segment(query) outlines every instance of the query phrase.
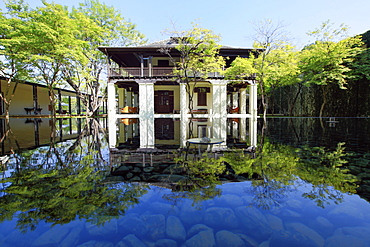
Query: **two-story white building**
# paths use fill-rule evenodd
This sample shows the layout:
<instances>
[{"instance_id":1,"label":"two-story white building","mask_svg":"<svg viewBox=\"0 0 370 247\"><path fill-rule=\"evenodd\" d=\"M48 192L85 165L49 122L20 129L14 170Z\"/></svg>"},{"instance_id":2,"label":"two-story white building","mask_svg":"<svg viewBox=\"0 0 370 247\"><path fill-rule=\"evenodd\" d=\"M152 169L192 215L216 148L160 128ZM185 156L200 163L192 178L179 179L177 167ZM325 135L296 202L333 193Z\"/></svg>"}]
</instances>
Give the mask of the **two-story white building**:
<instances>
[{"instance_id":1,"label":"two-story white building","mask_svg":"<svg viewBox=\"0 0 370 247\"><path fill-rule=\"evenodd\" d=\"M177 81L173 73L174 59L180 61L180 53L175 49L171 49L171 58L159 50L164 47L176 48L177 38L171 38L166 40L141 46L131 47L99 47L100 51L107 55L108 59L108 120L110 141L110 148L118 147L117 140L122 143L134 137L136 133L139 140L137 143L140 149L154 148L163 142L184 147L189 137L198 137L205 134L224 141L222 145L226 145L228 132L227 127L231 119L238 123L238 136L246 137L248 131L243 124L249 119L249 130L254 129L250 133L255 133L257 114L257 86L253 77L248 78L244 81L237 83L227 80L219 73L210 74L206 80L190 83L191 90L194 94L193 101L193 111L189 112L189 97L186 91L186 85ZM255 50L251 49L222 46L218 54L226 58L226 68L237 57L249 57ZM192 136L189 136L189 120L192 124ZM251 146L255 146L256 138L250 142ZM124 126L116 128L123 124Z\"/></svg>"}]
</instances>

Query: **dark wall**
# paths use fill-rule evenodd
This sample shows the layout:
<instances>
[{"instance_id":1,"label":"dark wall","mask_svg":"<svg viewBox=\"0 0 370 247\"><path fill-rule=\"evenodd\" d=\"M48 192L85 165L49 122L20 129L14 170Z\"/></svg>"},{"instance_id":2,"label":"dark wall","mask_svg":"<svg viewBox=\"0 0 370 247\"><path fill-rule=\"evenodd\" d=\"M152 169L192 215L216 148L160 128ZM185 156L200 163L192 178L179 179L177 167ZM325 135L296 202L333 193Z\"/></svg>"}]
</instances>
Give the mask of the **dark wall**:
<instances>
[{"instance_id":1,"label":"dark wall","mask_svg":"<svg viewBox=\"0 0 370 247\"><path fill-rule=\"evenodd\" d=\"M315 117L319 116L321 106L323 102L323 93L322 86L313 85L307 86L297 84L295 85L282 87L275 90L272 95L269 106L269 113L297 116L306 116ZM325 117L366 117L370 116L370 82L365 80L361 81L351 82L347 85L347 89L341 89L335 85L328 86L327 102L324 108L323 115ZM293 104L295 97L296 99L295 103Z\"/></svg>"}]
</instances>

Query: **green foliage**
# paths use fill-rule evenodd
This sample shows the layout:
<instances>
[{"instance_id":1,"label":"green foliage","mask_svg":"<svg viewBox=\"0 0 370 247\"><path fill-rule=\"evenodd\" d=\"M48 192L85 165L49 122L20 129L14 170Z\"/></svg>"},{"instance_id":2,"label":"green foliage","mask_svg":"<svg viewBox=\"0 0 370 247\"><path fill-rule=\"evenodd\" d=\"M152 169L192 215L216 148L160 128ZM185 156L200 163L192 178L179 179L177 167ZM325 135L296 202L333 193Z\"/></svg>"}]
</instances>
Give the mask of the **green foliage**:
<instances>
[{"instance_id":1,"label":"green foliage","mask_svg":"<svg viewBox=\"0 0 370 247\"><path fill-rule=\"evenodd\" d=\"M310 36L315 37L316 41L326 42L329 41L336 42L334 41L339 41L348 36L347 32L349 28L348 26L344 24L340 24L338 28L334 28L332 22L331 24L330 20L325 20L327 21L322 22L320 26L314 30L307 33Z\"/></svg>"},{"instance_id":2,"label":"green foliage","mask_svg":"<svg viewBox=\"0 0 370 247\"><path fill-rule=\"evenodd\" d=\"M350 74L348 73L351 69L347 65L352 62L355 56L362 50L360 46L361 45L361 41L359 37L345 39L338 42L328 41L317 41L313 44L305 48L301 53L301 58L299 67L303 74L302 80L309 84L311 83L319 85L337 84L340 88L345 89Z\"/></svg>"},{"instance_id":3,"label":"green foliage","mask_svg":"<svg viewBox=\"0 0 370 247\"><path fill-rule=\"evenodd\" d=\"M263 82L264 92L270 92L273 88L281 86L297 83L299 71L297 66L298 64L298 53L293 49L296 49L288 44L287 45L276 50L271 50L267 56L262 54L257 57L251 55L251 58L237 58L232 62L230 67L226 69L225 74L228 79L236 80L246 78L254 74L257 76L258 82Z\"/></svg>"},{"instance_id":4,"label":"green foliage","mask_svg":"<svg viewBox=\"0 0 370 247\"><path fill-rule=\"evenodd\" d=\"M165 47L160 49L161 53L168 55L172 63L176 65L173 70L176 80L180 83L185 84L188 97L188 109L192 113L193 105L194 90L192 90L191 83L195 88L197 81L203 81L209 77L211 73L221 73L225 63L224 58L218 54L221 46L217 43L221 38L210 30L199 27L197 24L193 23L193 27L189 30L183 31L177 31L171 32L172 38L176 40L177 44L174 49L177 50L173 53L180 55L179 61L177 56L172 57L172 47ZM192 136L192 131L190 126L190 136Z\"/></svg>"},{"instance_id":5,"label":"green foliage","mask_svg":"<svg viewBox=\"0 0 370 247\"><path fill-rule=\"evenodd\" d=\"M209 157L205 153L201 158L193 161L189 160L181 160L183 161L178 160L183 166L186 172L187 179L189 180L183 181L188 184L189 182L195 185L196 188L208 186L213 184L217 184L219 182L218 175L222 174L225 170L225 165L221 159L216 159Z\"/></svg>"},{"instance_id":6,"label":"green foliage","mask_svg":"<svg viewBox=\"0 0 370 247\"><path fill-rule=\"evenodd\" d=\"M24 45L25 39L22 35L22 28L23 22L21 19L13 18L8 18L5 13L0 13L0 75L7 77L7 83L5 88L2 88L2 94L0 94L0 97L5 104L5 114L8 115L9 113L9 108L18 85L19 80L24 78L29 72L30 66L26 61L27 57L24 51ZM18 10L21 11L26 11L26 8Z\"/></svg>"},{"instance_id":7,"label":"green foliage","mask_svg":"<svg viewBox=\"0 0 370 247\"><path fill-rule=\"evenodd\" d=\"M337 203L341 202L344 193L355 193L357 187L356 183L357 181L356 177L348 173L348 169L343 167L347 162L345 158L349 155L344 152L344 143L338 143L337 147L333 152L322 147L305 147L296 149L285 145L278 145L265 142L261 152L256 154L256 158L251 158L249 154L238 153L240 152L226 154L222 159L233 168L236 174L250 175L248 176L254 179L252 183L255 188L251 188L255 196L255 203L265 208L269 207L269 205L279 205L279 200L289 189L288 185L293 185L296 183L302 183L301 180L312 185L311 191L302 193L302 196L316 202L318 206L323 207L333 201Z\"/></svg>"},{"instance_id":8,"label":"green foliage","mask_svg":"<svg viewBox=\"0 0 370 247\"><path fill-rule=\"evenodd\" d=\"M208 200L221 195L221 189L215 187L220 184L219 175L225 172L226 168L222 160L209 157L205 153L200 159L194 160L187 160L183 157L176 158L175 162L179 164L185 170L184 178L177 183L176 187L176 191L172 191L172 193L164 196L167 200L175 201L179 198L186 198L192 200L194 206L195 205L205 200Z\"/></svg>"},{"instance_id":9,"label":"green foliage","mask_svg":"<svg viewBox=\"0 0 370 247\"><path fill-rule=\"evenodd\" d=\"M370 30L361 35L362 37L362 39L365 44L369 49L370 45Z\"/></svg>"},{"instance_id":10,"label":"green foliage","mask_svg":"<svg viewBox=\"0 0 370 247\"><path fill-rule=\"evenodd\" d=\"M105 57L96 47L115 44L123 46L144 43L144 36L136 30L136 26L125 20L117 10L95 0L87 1L78 8L73 8L71 12L64 6L43 1L43 6L32 9L22 1L6 0L6 6L8 11L0 16L0 40L2 48L1 53L5 58L0 65L0 70L13 77L17 76L29 81L40 82L48 86L51 95L50 100L51 105L55 105L55 100L53 88L57 86L61 87L67 83L78 93L86 107L89 114L96 111L102 103L101 96L104 91L100 84L100 75L105 67ZM86 93L92 95L89 101L86 97Z\"/></svg>"},{"instance_id":11,"label":"green foliage","mask_svg":"<svg viewBox=\"0 0 370 247\"><path fill-rule=\"evenodd\" d=\"M348 79L350 68L346 65L353 61L354 57L362 51L362 46L363 44L359 36L353 37L346 37L348 27L342 24L338 29L334 29L332 24L328 21L322 23L321 27L307 34L316 38L316 42L301 51L301 58L300 67L303 74L303 80L307 83L313 83L319 85L326 85L331 83L338 84L339 87L345 89L346 81Z\"/></svg>"},{"instance_id":12,"label":"green foliage","mask_svg":"<svg viewBox=\"0 0 370 247\"><path fill-rule=\"evenodd\" d=\"M5 177L0 178L1 188L0 211L0 222L6 220L17 219L17 227L24 231L35 228L42 221L55 224L64 224L79 218L95 224L101 224L110 219L121 216L131 207L138 203L138 198L147 192L150 186L141 184L107 183L106 177L110 170L110 166L103 158L101 152L101 140L103 136L95 119L86 119L86 124L80 136L71 142L63 142L23 152L14 156L15 162L7 165L12 172Z\"/></svg>"},{"instance_id":13,"label":"green foliage","mask_svg":"<svg viewBox=\"0 0 370 247\"><path fill-rule=\"evenodd\" d=\"M87 0L77 8L73 8L70 14L71 18L79 22L80 26L78 38L87 42L88 44L86 48L83 52L85 57L89 58L87 65L77 62L72 66L68 67L63 70L63 79L77 92L86 108L86 115L94 115L105 100L105 81L102 81L101 75L106 63L106 58L104 54L97 49L98 47L115 45L120 46L137 45L145 42L144 35L137 31L135 25L128 21L126 21L119 11L96 0ZM89 98L85 93L90 94Z\"/></svg>"},{"instance_id":14,"label":"green foliage","mask_svg":"<svg viewBox=\"0 0 370 247\"><path fill-rule=\"evenodd\" d=\"M287 41L283 27L280 23L276 25L270 20L266 20L256 24L255 26L256 30L254 46L256 49L257 56L252 55L248 58L237 58L226 71L227 78L232 79L240 79L253 74L255 75L259 84L259 94L263 97L261 98L264 110L264 113L266 113L270 96L270 92L275 88L281 86L293 84L298 82L298 76L300 72L298 68L298 53L295 48Z\"/></svg>"},{"instance_id":15,"label":"green foliage","mask_svg":"<svg viewBox=\"0 0 370 247\"><path fill-rule=\"evenodd\" d=\"M261 78L263 78L265 89L265 91L269 93L272 90L277 87L294 84L299 81L299 77L300 71L298 65L299 54L292 45L288 44L281 44L278 49L271 50L268 55L264 58L261 56L257 58L257 64L259 64L260 71L257 75ZM265 65L262 64L265 63Z\"/></svg>"},{"instance_id":16,"label":"green foliage","mask_svg":"<svg viewBox=\"0 0 370 247\"><path fill-rule=\"evenodd\" d=\"M65 67L69 67L76 62L86 65L89 59L83 54L83 50L88 43L77 38L79 31L77 22L70 18L67 10L60 5L44 3L44 7L39 7L32 9L22 1L7 1L6 6L8 10L6 14L6 18L1 19L5 24L12 22L18 31L4 32L1 36L1 43L7 45L3 47L8 55L15 47L20 55L16 55L22 58L22 63L27 65L28 74L23 73L23 79L30 81L40 82L48 86L50 94L50 105L55 106L55 97L53 89L56 86L60 86L61 80L61 72ZM18 44L11 44L6 40L13 39L19 42Z\"/></svg>"},{"instance_id":17,"label":"green foliage","mask_svg":"<svg viewBox=\"0 0 370 247\"><path fill-rule=\"evenodd\" d=\"M202 28L193 23L192 29L185 31L172 33L177 37L178 44L175 48L180 54L180 61L175 62L176 66L174 70L174 74L177 75L179 80L186 83L197 78L206 79L210 73L221 72L225 63L223 58L218 55L221 45L218 44L220 37L214 34L211 30Z\"/></svg>"},{"instance_id":18,"label":"green foliage","mask_svg":"<svg viewBox=\"0 0 370 247\"><path fill-rule=\"evenodd\" d=\"M0 203L1 212L0 221L10 219L17 214L18 219L18 226L21 230L34 229L40 221L50 222L54 225L59 224L65 224L77 218L100 224L104 223L103 215L108 219L122 215L129 207L138 203L137 197L145 193L148 187L140 185L126 184L119 186L107 186L103 182L106 173L100 172L94 172L96 168L88 164L93 163L91 159L87 156L81 160L82 165L74 165L70 164L64 168L45 170L41 168L32 168L24 169L20 172L14 172L11 177L0 181L3 183L12 183L5 190Z\"/></svg>"},{"instance_id":19,"label":"green foliage","mask_svg":"<svg viewBox=\"0 0 370 247\"><path fill-rule=\"evenodd\" d=\"M347 31L347 27L342 24L339 28L334 29L329 21L322 23L320 28L308 33L311 36L316 37L316 42L306 47L301 51L299 67L302 74L302 81L307 85L311 84L322 85L322 102L319 116L323 117L324 108L328 100L327 96L331 85L337 85L342 89L346 89L347 84L349 79L353 77L350 64L354 61L355 57L363 51L363 43L360 37L346 37Z\"/></svg>"},{"instance_id":20,"label":"green foliage","mask_svg":"<svg viewBox=\"0 0 370 247\"><path fill-rule=\"evenodd\" d=\"M262 179L265 178L282 182L287 185L290 184L290 181L294 180L294 173L296 169L298 158L294 154L294 149L287 146L281 145L274 145L266 142L263 146L262 150L255 158L251 158L250 154L238 153L240 152L226 154L221 159L229 164L236 174L248 174L250 178L255 177Z\"/></svg>"},{"instance_id":21,"label":"green foliage","mask_svg":"<svg viewBox=\"0 0 370 247\"><path fill-rule=\"evenodd\" d=\"M99 34L101 41L99 42L95 42L95 47L100 46L128 46L142 44L146 42L144 35L136 30L136 25L126 20L121 14L121 13L112 6L107 6L106 4L102 3L97 0L87 0L83 3L80 3L78 8L74 8L72 12L75 13L80 13L92 20L95 24L103 30ZM91 39L91 43L94 43L94 39Z\"/></svg>"},{"instance_id":22,"label":"green foliage","mask_svg":"<svg viewBox=\"0 0 370 247\"><path fill-rule=\"evenodd\" d=\"M250 57L252 58L244 58L238 57L232 62L230 67L226 69L224 73L227 79L236 80L242 80L249 77L253 74L257 73L257 70L254 65L254 56Z\"/></svg>"},{"instance_id":23,"label":"green foliage","mask_svg":"<svg viewBox=\"0 0 370 247\"><path fill-rule=\"evenodd\" d=\"M87 115L91 115L98 110L106 98L100 96L105 95L105 84L100 77L106 63L106 58L104 54L98 50L98 47L115 45L120 46L137 45L145 42L144 35L137 31L135 25L130 22L126 21L119 11L96 0L87 0L77 8L73 8L70 14L70 18L76 21L79 25L78 39L82 40L87 42L87 46L83 51L84 56L89 59L87 64L81 63L77 60L72 66L66 67L63 71L63 78L79 95L87 110ZM85 93L89 93L88 97Z\"/></svg>"},{"instance_id":24,"label":"green foliage","mask_svg":"<svg viewBox=\"0 0 370 247\"><path fill-rule=\"evenodd\" d=\"M370 79L370 31L367 32L361 35L361 38L364 43L364 46L362 52L355 56L354 61L348 65L351 69L351 76L352 74L354 80L357 81L361 80L365 80L369 81Z\"/></svg>"}]
</instances>

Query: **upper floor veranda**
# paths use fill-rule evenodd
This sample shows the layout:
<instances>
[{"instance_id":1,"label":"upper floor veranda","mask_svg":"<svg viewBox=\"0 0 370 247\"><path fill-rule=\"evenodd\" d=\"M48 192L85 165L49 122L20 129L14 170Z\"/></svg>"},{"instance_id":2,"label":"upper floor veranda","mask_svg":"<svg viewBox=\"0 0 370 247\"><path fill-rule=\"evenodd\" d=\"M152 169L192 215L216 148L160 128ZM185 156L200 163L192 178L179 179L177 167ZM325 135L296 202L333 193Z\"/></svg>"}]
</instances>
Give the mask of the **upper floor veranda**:
<instances>
[{"instance_id":1,"label":"upper floor veranda","mask_svg":"<svg viewBox=\"0 0 370 247\"><path fill-rule=\"evenodd\" d=\"M108 61L108 80L130 80L138 78L166 79L170 80L177 76L173 73L176 63L180 62L180 54L176 47L177 43L175 38L171 38L169 39L140 46L132 47L99 47L100 51L107 55ZM251 56L251 54L258 55L260 50L249 48L242 48L226 46L220 46L219 55L225 58L225 66L222 70L227 69L237 57L243 57L247 58ZM214 72L208 74L207 77L211 79L223 79L224 77L222 72ZM163 53L163 47L170 51L170 55ZM190 75L190 77L200 77L200 75Z\"/></svg>"}]
</instances>

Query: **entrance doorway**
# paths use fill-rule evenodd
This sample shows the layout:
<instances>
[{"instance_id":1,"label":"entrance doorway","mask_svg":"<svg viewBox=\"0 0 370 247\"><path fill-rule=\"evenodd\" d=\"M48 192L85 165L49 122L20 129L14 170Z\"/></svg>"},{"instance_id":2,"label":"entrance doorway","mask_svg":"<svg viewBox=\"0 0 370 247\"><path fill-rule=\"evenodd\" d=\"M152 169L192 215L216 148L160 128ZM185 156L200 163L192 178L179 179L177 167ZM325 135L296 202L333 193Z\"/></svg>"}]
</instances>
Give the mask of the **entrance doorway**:
<instances>
[{"instance_id":1,"label":"entrance doorway","mask_svg":"<svg viewBox=\"0 0 370 247\"><path fill-rule=\"evenodd\" d=\"M173 113L174 107L174 93L173 91L163 90L157 90L159 91L155 91L154 100L155 105L154 106L155 113Z\"/></svg>"},{"instance_id":2,"label":"entrance doorway","mask_svg":"<svg viewBox=\"0 0 370 247\"><path fill-rule=\"evenodd\" d=\"M174 140L174 123L173 119L169 119L165 118L167 119L155 119L155 139L162 140Z\"/></svg>"}]
</instances>

